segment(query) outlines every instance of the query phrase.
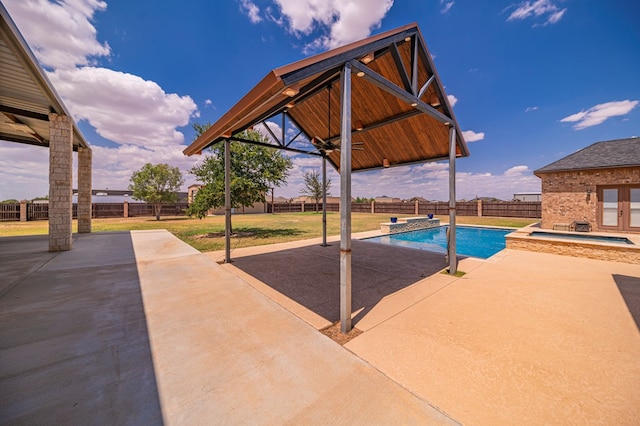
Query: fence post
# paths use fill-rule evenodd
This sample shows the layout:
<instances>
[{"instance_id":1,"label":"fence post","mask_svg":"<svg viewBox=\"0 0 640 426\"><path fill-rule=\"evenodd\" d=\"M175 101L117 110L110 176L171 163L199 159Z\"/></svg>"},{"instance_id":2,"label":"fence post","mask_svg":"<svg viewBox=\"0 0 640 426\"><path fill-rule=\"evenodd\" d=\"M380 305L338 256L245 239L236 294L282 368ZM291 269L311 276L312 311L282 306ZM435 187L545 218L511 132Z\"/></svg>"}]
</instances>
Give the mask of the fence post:
<instances>
[{"instance_id":1,"label":"fence post","mask_svg":"<svg viewBox=\"0 0 640 426\"><path fill-rule=\"evenodd\" d=\"M301 212L303 212L304 214L305 210L305 201L302 201L301 206Z\"/></svg>"},{"instance_id":2,"label":"fence post","mask_svg":"<svg viewBox=\"0 0 640 426\"><path fill-rule=\"evenodd\" d=\"M129 205L128 201L124 201L123 212L123 216L124 218L128 218L129 216Z\"/></svg>"},{"instance_id":3,"label":"fence post","mask_svg":"<svg viewBox=\"0 0 640 426\"><path fill-rule=\"evenodd\" d=\"M417 200L415 200L415 213L413 213L417 216L419 213L419 201Z\"/></svg>"},{"instance_id":4,"label":"fence post","mask_svg":"<svg viewBox=\"0 0 640 426\"><path fill-rule=\"evenodd\" d=\"M23 222L27 221L28 220L27 207L27 200L21 200L20 203L20 221Z\"/></svg>"},{"instance_id":5,"label":"fence post","mask_svg":"<svg viewBox=\"0 0 640 426\"><path fill-rule=\"evenodd\" d=\"M375 201L372 200L371 203L371 212L372 214L375 213Z\"/></svg>"},{"instance_id":6,"label":"fence post","mask_svg":"<svg viewBox=\"0 0 640 426\"><path fill-rule=\"evenodd\" d=\"M477 201L477 215L478 217L482 217L483 216L482 207L482 201L483 200L479 199Z\"/></svg>"}]
</instances>

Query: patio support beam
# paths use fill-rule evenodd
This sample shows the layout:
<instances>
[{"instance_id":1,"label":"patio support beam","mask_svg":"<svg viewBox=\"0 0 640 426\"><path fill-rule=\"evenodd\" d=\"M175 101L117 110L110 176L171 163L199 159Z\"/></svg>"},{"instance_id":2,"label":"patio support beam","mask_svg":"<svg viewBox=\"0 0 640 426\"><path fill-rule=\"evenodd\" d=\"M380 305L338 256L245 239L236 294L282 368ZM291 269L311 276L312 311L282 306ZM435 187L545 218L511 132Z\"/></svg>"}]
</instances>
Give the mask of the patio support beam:
<instances>
[{"instance_id":1,"label":"patio support beam","mask_svg":"<svg viewBox=\"0 0 640 426\"><path fill-rule=\"evenodd\" d=\"M322 237L323 239L322 244L323 248L327 246L327 226L326 207L327 197L326 190L326 164L327 162L326 155L323 155L322 160L322 194L323 198L322 219Z\"/></svg>"},{"instance_id":2,"label":"patio support beam","mask_svg":"<svg viewBox=\"0 0 640 426\"><path fill-rule=\"evenodd\" d=\"M225 263L231 263L231 251L230 247L231 227L231 201L230 178L230 139L225 139L224 144L224 155L225 177Z\"/></svg>"},{"instance_id":3,"label":"patio support beam","mask_svg":"<svg viewBox=\"0 0 640 426\"><path fill-rule=\"evenodd\" d=\"M341 193L340 209L341 225L340 248L340 311L341 333L347 333L352 329L351 318L352 307L351 302L351 262L352 258L351 247L351 124L351 65L348 61L344 66L341 73L341 150L340 171Z\"/></svg>"},{"instance_id":4,"label":"patio support beam","mask_svg":"<svg viewBox=\"0 0 640 426\"><path fill-rule=\"evenodd\" d=\"M73 122L69 116L53 113L49 115L50 137L49 160L49 252L66 251L72 249L72 200L73 130Z\"/></svg>"},{"instance_id":5,"label":"patio support beam","mask_svg":"<svg viewBox=\"0 0 640 426\"><path fill-rule=\"evenodd\" d=\"M456 195L455 186L456 172L455 168L456 152L456 128L452 124L449 128L449 137L450 141L449 154L449 223L448 248L449 274L455 275L457 271L456 244Z\"/></svg>"},{"instance_id":6,"label":"patio support beam","mask_svg":"<svg viewBox=\"0 0 640 426\"><path fill-rule=\"evenodd\" d=\"M91 220L92 214L92 150L87 147L78 147L78 169L77 186L78 190L77 207L78 233L90 233L92 226Z\"/></svg>"}]
</instances>

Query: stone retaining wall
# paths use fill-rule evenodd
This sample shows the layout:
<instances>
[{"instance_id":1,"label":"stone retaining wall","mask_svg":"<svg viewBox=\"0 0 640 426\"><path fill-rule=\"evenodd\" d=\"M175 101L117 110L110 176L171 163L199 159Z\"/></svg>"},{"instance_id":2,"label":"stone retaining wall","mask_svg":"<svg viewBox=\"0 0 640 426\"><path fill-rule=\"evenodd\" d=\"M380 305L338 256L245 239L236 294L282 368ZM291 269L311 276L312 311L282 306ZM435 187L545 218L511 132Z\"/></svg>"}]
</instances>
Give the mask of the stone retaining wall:
<instances>
[{"instance_id":1,"label":"stone retaining wall","mask_svg":"<svg viewBox=\"0 0 640 426\"><path fill-rule=\"evenodd\" d=\"M544 239L516 233L506 236L506 248L511 249L539 252L602 260L622 262L636 264L640 264L640 248L636 245L631 246L608 244L600 244L570 240Z\"/></svg>"},{"instance_id":2,"label":"stone retaining wall","mask_svg":"<svg viewBox=\"0 0 640 426\"><path fill-rule=\"evenodd\" d=\"M425 217L415 217L411 218L404 218L398 219L397 223L393 223L389 222L381 224L381 234L392 234L417 230L429 229L440 226L440 219L435 218L433 219L429 219Z\"/></svg>"}]
</instances>

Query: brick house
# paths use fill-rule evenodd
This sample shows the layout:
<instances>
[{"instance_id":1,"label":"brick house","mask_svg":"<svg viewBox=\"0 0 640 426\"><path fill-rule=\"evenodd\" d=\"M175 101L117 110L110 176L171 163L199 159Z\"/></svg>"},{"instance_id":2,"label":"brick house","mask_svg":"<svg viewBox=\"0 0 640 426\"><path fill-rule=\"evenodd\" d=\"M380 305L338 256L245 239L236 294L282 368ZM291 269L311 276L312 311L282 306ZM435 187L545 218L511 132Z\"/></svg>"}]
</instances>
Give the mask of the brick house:
<instances>
[{"instance_id":1,"label":"brick house","mask_svg":"<svg viewBox=\"0 0 640 426\"><path fill-rule=\"evenodd\" d=\"M592 231L640 232L640 137L625 139L597 142L570 155L539 169L533 173L542 179L542 228L549 229L576 230L576 224L587 223Z\"/></svg>"}]
</instances>

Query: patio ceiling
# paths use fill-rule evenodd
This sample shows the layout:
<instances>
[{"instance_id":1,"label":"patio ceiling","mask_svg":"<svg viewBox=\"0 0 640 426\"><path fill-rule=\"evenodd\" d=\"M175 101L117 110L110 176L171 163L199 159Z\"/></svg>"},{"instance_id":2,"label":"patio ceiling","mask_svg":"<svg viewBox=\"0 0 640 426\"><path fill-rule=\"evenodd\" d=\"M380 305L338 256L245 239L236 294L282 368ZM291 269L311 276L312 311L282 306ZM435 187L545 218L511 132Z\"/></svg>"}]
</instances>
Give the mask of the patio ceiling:
<instances>
[{"instance_id":1,"label":"patio ceiling","mask_svg":"<svg viewBox=\"0 0 640 426\"><path fill-rule=\"evenodd\" d=\"M60 97L43 71L3 5L0 3L0 77L0 140L48 147L50 138L49 121L49 114L53 113L70 116ZM77 147L89 148L88 144L74 123L73 128L73 149L77 151Z\"/></svg>"},{"instance_id":2,"label":"patio ceiling","mask_svg":"<svg viewBox=\"0 0 640 426\"><path fill-rule=\"evenodd\" d=\"M326 157L335 168L340 170L341 117L340 106L341 87L340 72L347 63L354 69L351 81L352 171L360 171L400 165L448 159L450 146L449 126L456 127L456 157L467 157L469 152L417 24L410 24L273 70L236 104L183 152L191 156L225 139L238 140L237 133L261 124L267 126L270 142L266 145L295 152Z\"/></svg>"}]
</instances>

